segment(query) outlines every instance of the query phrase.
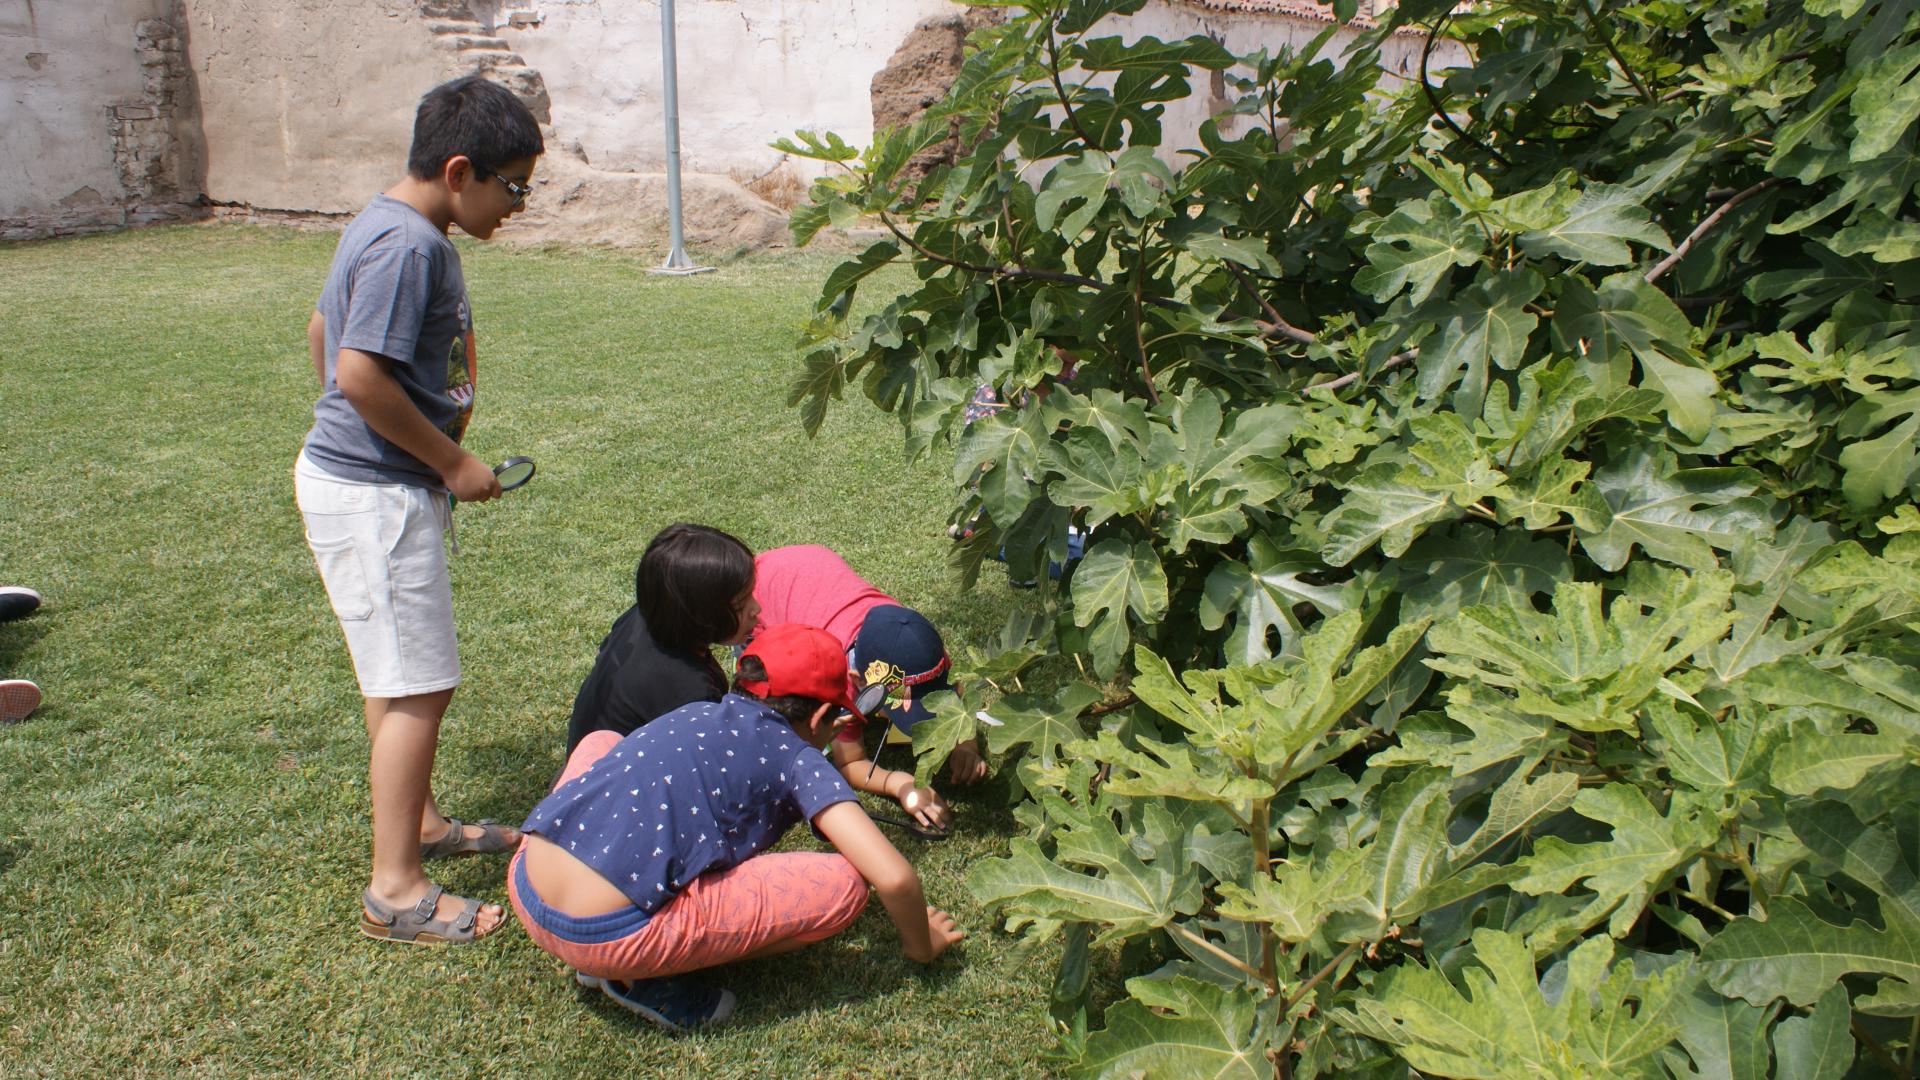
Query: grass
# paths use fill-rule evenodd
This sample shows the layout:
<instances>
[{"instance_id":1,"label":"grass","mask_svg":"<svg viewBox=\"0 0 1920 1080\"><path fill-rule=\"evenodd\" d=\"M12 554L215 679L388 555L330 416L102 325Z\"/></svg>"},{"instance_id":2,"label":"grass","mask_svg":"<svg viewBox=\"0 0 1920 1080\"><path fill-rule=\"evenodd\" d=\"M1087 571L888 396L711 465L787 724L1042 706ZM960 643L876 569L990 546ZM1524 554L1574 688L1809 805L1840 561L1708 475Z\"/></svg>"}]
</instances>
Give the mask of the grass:
<instances>
[{"instance_id":1,"label":"grass","mask_svg":"<svg viewBox=\"0 0 1920 1080\"><path fill-rule=\"evenodd\" d=\"M0 676L34 678L47 693L40 712L0 736L0 1055L8 1075L556 1075L1005 1076L1037 1072L1053 956L1016 947L964 891L968 865L1001 852L1011 826L1001 785L958 802L959 836L941 845L900 844L972 937L930 971L906 961L878 903L842 937L791 956L724 970L742 1005L731 1027L672 1040L580 990L515 927L476 947L429 951L366 941L352 927L368 861L366 746L350 664L302 537L289 474L316 395L302 331L334 246L329 234L227 226L171 228L0 248L0 476L0 583L33 585L47 598L41 613L0 627ZM605 252L531 251L462 243L481 359L479 403L467 444L486 460L530 454L540 476L500 502L461 509L453 588L466 677L444 727L435 788L451 813L519 821L558 769L572 697L606 628L630 597L632 568L648 537L672 520L708 521L760 547L826 542L888 591L928 612L956 648L994 632L1009 593L997 578L963 596L947 569L941 469L902 464L898 426L861 402L839 409L811 441L784 402L796 331L831 260L801 254L756 258L692 280L648 277L644 260ZM440 864L448 889L504 903L503 858Z\"/></svg>"}]
</instances>

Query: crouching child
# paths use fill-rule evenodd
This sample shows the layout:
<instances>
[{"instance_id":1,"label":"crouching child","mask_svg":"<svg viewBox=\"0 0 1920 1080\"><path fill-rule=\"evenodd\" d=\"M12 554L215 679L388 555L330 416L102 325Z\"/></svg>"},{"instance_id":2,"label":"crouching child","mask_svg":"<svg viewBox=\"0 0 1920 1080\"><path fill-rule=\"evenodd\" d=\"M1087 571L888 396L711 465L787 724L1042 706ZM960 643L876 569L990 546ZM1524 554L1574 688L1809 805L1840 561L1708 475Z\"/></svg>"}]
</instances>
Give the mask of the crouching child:
<instances>
[{"instance_id":1,"label":"crouching child","mask_svg":"<svg viewBox=\"0 0 1920 1080\"><path fill-rule=\"evenodd\" d=\"M865 906L871 886L898 929L906 957L927 964L964 936L947 914L926 904L918 875L862 810L853 791L821 751L854 714L852 688L843 647L824 630L791 624L762 631L740 658L732 691L716 703L694 701L623 737L599 730L579 742L554 789L521 826L525 838L508 871L508 890L514 909L534 942L575 969L577 979L666 1030L681 1031L727 1019L734 1007L733 993L680 978L689 972L794 950L845 930ZM809 821L836 851L761 854L798 822Z\"/></svg>"}]
</instances>

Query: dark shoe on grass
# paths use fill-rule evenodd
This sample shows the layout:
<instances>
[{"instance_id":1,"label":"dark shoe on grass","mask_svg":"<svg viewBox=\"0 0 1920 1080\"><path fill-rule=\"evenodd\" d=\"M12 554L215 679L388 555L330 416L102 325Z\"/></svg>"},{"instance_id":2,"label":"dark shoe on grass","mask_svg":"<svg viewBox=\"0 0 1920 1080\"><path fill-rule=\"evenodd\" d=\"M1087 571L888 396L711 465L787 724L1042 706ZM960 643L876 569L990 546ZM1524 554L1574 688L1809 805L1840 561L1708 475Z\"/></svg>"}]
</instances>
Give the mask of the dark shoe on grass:
<instances>
[{"instance_id":1,"label":"dark shoe on grass","mask_svg":"<svg viewBox=\"0 0 1920 1080\"><path fill-rule=\"evenodd\" d=\"M736 999L729 990L696 986L684 978L659 978L624 982L599 978L575 971L576 981L583 987L600 990L618 1004L665 1031L681 1035L698 1027L720 1024L732 1016Z\"/></svg>"},{"instance_id":2,"label":"dark shoe on grass","mask_svg":"<svg viewBox=\"0 0 1920 1080\"><path fill-rule=\"evenodd\" d=\"M18 586L0 587L0 622L21 618L33 612L41 605L42 599L38 593L32 589Z\"/></svg>"}]
</instances>

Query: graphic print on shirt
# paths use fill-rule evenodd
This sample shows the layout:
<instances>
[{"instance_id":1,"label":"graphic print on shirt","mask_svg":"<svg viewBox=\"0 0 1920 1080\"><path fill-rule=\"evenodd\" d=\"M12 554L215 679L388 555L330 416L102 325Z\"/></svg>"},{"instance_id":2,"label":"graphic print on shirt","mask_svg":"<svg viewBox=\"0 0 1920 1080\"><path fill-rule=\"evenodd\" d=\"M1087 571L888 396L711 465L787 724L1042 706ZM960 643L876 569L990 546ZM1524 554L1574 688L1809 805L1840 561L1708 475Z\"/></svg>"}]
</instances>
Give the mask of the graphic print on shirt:
<instances>
[{"instance_id":1,"label":"graphic print on shirt","mask_svg":"<svg viewBox=\"0 0 1920 1080\"><path fill-rule=\"evenodd\" d=\"M456 443L461 442L472 414L477 385L477 367L472 325L467 300L463 297L458 305L457 318L461 331L451 342L447 366L446 391L459 410L442 430Z\"/></svg>"}]
</instances>

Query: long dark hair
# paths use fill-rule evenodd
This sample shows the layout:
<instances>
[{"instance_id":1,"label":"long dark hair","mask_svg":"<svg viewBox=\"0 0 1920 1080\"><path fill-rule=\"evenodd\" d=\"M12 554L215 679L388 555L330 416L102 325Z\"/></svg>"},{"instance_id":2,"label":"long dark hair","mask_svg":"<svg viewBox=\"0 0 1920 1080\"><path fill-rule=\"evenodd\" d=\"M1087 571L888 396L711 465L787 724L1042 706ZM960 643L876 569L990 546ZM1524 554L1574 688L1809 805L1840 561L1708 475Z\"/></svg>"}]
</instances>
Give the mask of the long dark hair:
<instances>
[{"instance_id":1,"label":"long dark hair","mask_svg":"<svg viewBox=\"0 0 1920 1080\"><path fill-rule=\"evenodd\" d=\"M751 586L754 578L754 555L742 541L720 530L704 525L677 523L668 526L652 539L636 569L636 603L656 644L684 651L698 651L731 637L739 623L733 601Z\"/></svg>"}]
</instances>

